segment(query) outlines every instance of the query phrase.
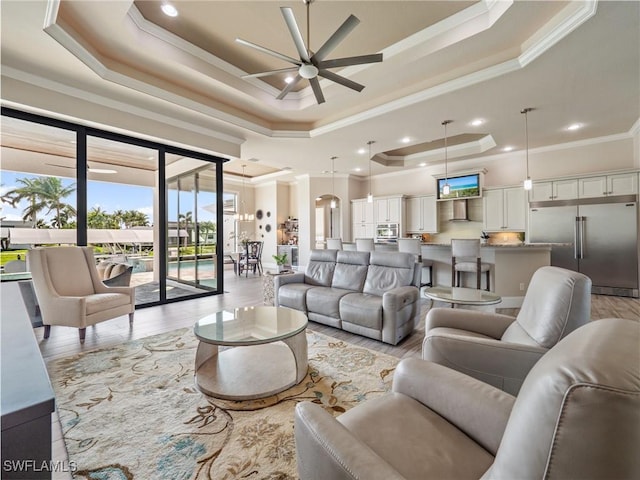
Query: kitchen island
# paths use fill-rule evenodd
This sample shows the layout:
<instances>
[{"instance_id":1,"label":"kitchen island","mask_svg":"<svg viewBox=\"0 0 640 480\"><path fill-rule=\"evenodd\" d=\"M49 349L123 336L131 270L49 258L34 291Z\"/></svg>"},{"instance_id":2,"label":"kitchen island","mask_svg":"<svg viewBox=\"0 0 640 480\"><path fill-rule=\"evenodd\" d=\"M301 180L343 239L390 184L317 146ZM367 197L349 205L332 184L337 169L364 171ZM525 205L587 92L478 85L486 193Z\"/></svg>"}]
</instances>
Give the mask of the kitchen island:
<instances>
[{"instance_id":1,"label":"kitchen island","mask_svg":"<svg viewBox=\"0 0 640 480\"><path fill-rule=\"evenodd\" d=\"M481 261L491 264L491 281L492 291L504 298L499 308L514 308L520 306L533 273L540 267L550 265L551 247L557 244L547 243L528 244L524 243L493 243L481 245ZM434 285L445 286L451 286L451 243L422 243L422 258L433 260ZM475 288L475 276L471 274L462 275L462 286ZM397 251L397 244L375 244L376 251ZM345 250L355 250L355 244L346 243L342 245Z\"/></svg>"},{"instance_id":2,"label":"kitchen island","mask_svg":"<svg viewBox=\"0 0 640 480\"><path fill-rule=\"evenodd\" d=\"M552 244L532 244L511 243L507 244L491 244L481 245L481 261L491 264L491 279L492 291L504 298L499 308L511 308L520 306L533 273L540 267L550 265L551 252ZM434 264L434 285L451 286L451 245L447 243L423 243L422 248L422 258L433 260ZM471 274L462 275L462 286L475 287L475 276Z\"/></svg>"}]
</instances>

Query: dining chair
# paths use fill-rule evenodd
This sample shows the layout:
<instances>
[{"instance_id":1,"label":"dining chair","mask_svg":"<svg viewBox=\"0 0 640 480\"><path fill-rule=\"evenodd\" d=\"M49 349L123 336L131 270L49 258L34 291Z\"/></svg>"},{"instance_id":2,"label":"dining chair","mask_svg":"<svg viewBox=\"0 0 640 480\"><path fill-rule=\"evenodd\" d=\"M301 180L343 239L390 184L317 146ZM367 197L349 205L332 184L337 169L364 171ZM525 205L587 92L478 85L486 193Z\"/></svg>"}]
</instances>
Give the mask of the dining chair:
<instances>
[{"instance_id":1,"label":"dining chair","mask_svg":"<svg viewBox=\"0 0 640 480\"><path fill-rule=\"evenodd\" d=\"M452 273L451 286L460 286L461 272L476 272L476 288L481 290L481 273L486 273L486 290L490 292L490 271L491 265L481 261L480 250L480 239L451 239L452 259Z\"/></svg>"},{"instance_id":2,"label":"dining chair","mask_svg":"<svg viewBox=\"0 0 640 480\"><path fill-rule=\"evenodd\" d=\"M245 243L245 250L241 255L238 264L238 275L241 275L244 270L246 278L248 275L248 270L251 269L255 275L256 271L261 275L263 272L261 258L263 246L263 241L250 241Z\"/></svg>"},{"instance_id":3,"label":"dining chair","mask_svg":"<svg viewBox=\"0 0 640 480\"><path fill-rule=\"evenodd\" d=\"M375 250L374 242L374 238L357 238L359 239L355 239L356 246L356 250L359 251L366 251L371 252Z\"/></svg>"},{"instance_id":4,"label":"dining chair","mask_svg":"<svg viewBox=\"0 0 640 480\"><path fill-rule=\"evenodd\" d=\"M422 264L422 269L420 279L420 286L433 286L433 261L422 257L421 239L417 238L400 238L397 240L398 248L398 252L410 253L416 255L416 262ZM429 282L422 282L423 274L425 270L429 270Z\"/></svg>"},{"instance_id":5,"label":"dining chair","mask_svg":"<svg viewBox=\"0 0 640 480\"><path fill-rule=\"evenodd\" d=\"M326 241L326 249L337 250L343 250L342 239L340 238L327 238Z\"/></svg>"}]
</instances>

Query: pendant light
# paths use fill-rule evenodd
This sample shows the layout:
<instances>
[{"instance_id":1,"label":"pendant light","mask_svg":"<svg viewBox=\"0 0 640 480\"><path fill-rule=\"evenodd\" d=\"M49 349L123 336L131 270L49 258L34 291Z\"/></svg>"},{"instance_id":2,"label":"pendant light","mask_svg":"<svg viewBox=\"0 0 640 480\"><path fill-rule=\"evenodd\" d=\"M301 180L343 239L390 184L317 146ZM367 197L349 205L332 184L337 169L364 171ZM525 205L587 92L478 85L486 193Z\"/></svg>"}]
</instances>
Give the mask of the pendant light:
<instances>
[{"instance_id":1,"label":"pendant light","mask_svg":"<svg viewBox=\"0 0 640 480\"><path fill-rule=\"evenodd\" d=\"M528 128L528 113L534 109L529 107L528 107L523 109L520 113L524 114L525 120L525 129L526 151L526 178L523 184L525 190L532 190L532 181L529 174L529 151Z\"/></svg>"},{"instance_id":2,"label":"pendant light","mask_svg":"<svg viewBox=\"0 0 640 480\"><path fill-rule=\"evenodd\" d=\"M335 194L335 173L334 162L338 157L334 156L332 157L331 158L331 163L332 185L332 198L330 203L330 207L331 209L335 209L337 205Z\"/></svg>"},{"instance_id":3,"label":"pendant light","mask_svg":"<svg viewBox=\"0 0 640 480\"><path fill-rule=\"evenodd\" d=\"M247 213L246 209L245 198L246 198L245 191L245 171L246 165L242 165L242 171L243 169L242 178L242 195L240 203L240 212L235 214L235 219L239 221L254 221L254 215Z\"/></svg>"},{"instance_id":4,"label":"pendant light","mask_svg":"<svg viewBox=\"0 0 640 480\"><path fill-rule=\"evenodd\" d=\"M445 182L442 188L442 195L450 195L450 186L448 183L448 144L447 129L447 125L453 121L451 120L446 120L441 123L444 127L444 140L445 144L444 148L445 158Z\"/></svg>"},{"instance_id":5,"label":"pendant light","mask_svg":"<svg viewBox=\"0 0 640 480\"><path fill-rule=\"evenodd\" d=\"M371 145L376 142L371 140L367 142L367 143L369 150L369 192L367 196L367 202L369 203L373 203L373 198L371 184L371 157L372 159L371 151Z\"/></svg>"}]
</instances>

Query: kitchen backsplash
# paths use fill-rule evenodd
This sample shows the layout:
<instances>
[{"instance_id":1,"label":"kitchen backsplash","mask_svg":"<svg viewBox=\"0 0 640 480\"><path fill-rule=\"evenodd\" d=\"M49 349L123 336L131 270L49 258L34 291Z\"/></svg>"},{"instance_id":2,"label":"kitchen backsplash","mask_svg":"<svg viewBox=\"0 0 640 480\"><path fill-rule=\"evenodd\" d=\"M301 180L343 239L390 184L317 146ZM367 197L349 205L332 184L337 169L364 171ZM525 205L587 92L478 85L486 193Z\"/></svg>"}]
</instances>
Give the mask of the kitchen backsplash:
<instances>
[{"instance_id":1,"label":"kitchen backsplash","mask_svg":"<svg viewBox=\"0 0 640 480\"><path fill-rule=\"evenodd\" d=\"M453 203L449 201L438 202L439 224L439 234L430 234L428 240L422 240L435 243L450 243L451 238L480 238L483 231L483 206L482 199L471 199L467 201L467 212L469 221L451 221L453 214ZM499 232L490 234L487 244L518 244L522 242L522 234L515 232Z\"/></svg>"}]
</instances>

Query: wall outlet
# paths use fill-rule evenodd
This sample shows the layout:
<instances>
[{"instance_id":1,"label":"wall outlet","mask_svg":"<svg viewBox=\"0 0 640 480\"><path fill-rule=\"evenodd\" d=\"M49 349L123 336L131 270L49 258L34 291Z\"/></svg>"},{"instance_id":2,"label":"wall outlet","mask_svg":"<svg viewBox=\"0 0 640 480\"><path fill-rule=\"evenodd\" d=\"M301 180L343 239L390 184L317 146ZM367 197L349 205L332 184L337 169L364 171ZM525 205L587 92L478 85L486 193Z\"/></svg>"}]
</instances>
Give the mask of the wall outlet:
<instances>
[{"instance_id":1,"label":"wall outlet","mask_svg":"<svg viewBox=\"0 0 640 480\"><path fill-rule=\"evenodd\" d=\"M520 283L519 286L520 291L524 291L525 289L525 285L524 283Z\"/></svg>"}]
</instances>

